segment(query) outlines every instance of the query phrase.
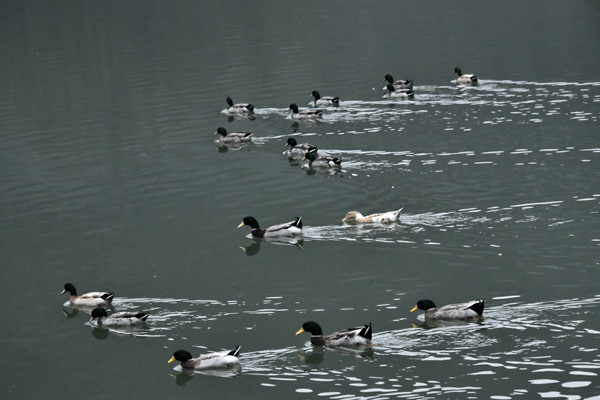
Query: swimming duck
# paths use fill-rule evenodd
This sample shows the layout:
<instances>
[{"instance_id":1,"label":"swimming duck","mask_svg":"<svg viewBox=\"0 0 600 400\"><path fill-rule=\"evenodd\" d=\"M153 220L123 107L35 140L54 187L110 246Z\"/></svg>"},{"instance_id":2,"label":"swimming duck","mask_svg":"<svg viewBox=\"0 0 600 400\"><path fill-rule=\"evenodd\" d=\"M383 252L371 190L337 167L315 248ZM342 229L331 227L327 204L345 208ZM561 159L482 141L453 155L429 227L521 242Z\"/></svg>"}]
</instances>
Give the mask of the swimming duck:
<instances>
[{"instance_id":1,"label":"swimming duck","mask_svg":"<svg viewBox=\"0 0 600 400\"><path fill-rule=\"evenodd\" d=\"M414 97L414 92L410 89L399 89L397 90L392 84L388 84L387 86L388 92L388 96L391 98L410 98Z\"/></svg>"},{"instance_id":2,"label":"swimming duck","mask_svg":"<svg viewBox=\"0 0 600 400\"><path fill-rule=\"evenodd\" d=\"M149 312L141 312L137 311L129 312L118 312L114 313L109 316L104 308L98 308L100 307L92 309L90 323L95 319L98 326L131 326L145 323L149 315Z\"/></svg>"},{"instance_id":3,"label":"swimming duck","mask_svg":"<svg viewBox=\"0 0 600 400\"><path fill-rule=\"evenodd\" d=\"M229 143L248 142L252 140L253 133L247 132L237 132L227 133L226 129L220 126L215 133L215 135L220 135L220 142L225 143Z\"/></svg>"},{"instance_id":4,"label":"swimming duck","mask_svg":"<svg viewBox=\"0 0 600 400\"><path fill-rule=\"evenodd\" d=\"M303 155L309 152L315 153L319 150L316 146L306 143L300 143L302 144L297 143L296 139L292 137L287 139L287 146L291 146L290 151L289 149L290 154L292 154Z\"/></svg>"},{"instance_id":5,"label":"swimming duck","mask_svg":"<svg viewBox=\"0 0 600 400\"><path fill-rule=\"evenodd\" d=\"M312 110L307 110L299 111L298 107L295 103L291 103L289 109L293 110L292 111L292 119L317 119L322 117L323 110L318 109Z\"/></svg>"},{"instance_id":6,"label":"swimming duck","mask_svg":"<svg viewBox=\"0 0 600 400\"><path fill-rule=\"evenodd\" d=\"M312 96L313 96L315 100L314 101L315 106L338 106L340 101L339 97L325 96L321 97L318 91L314 90L312 92Z\"/></svg>"},{"instance_id":7,"label":"swimming duck","mask_svg":"<svg viewBox=\"0 0 600 400\"><path fill-rule=\"evenodd\" d=\"M234 350L229 351L217 352L201 355L194 359L189 352L184 350L178 350L174 352L172 357L167 363L171 363L175 361L180 361L182 369L194 369L198 370L205 369L222 369L236 367L240 362L238 357L241 347L237 345Z\"/></svg>"},{"instance_id":8,"label":"swimming duck","mask_svg":"<svg viewBox=\"0 0 600 400\"><path fill-rule=\"evenodd\" d=\"M239 224L238 228L247 225L251 227L251 232L252 236L261 238L294 236L302 233L302 222L301 217L296 217L294 221L289 222L282 224L271 226L265 230L260 227L257 221L254 217L248 216L243 219L243 221Z\"/></svg>"},{"instance_id":9,"label":"swimming duck","mask_svg":"<svg viewBox=\"0 0 600 400\"><path fill-rule=\"evenodd\" d=\"M485 299L462 303L445 305L444 307L437 308L433 301L428 299L424 299L418 301L416 306L410 311L413 312L419 309L425 311L425 317L432 319L467 319L478 318L482 316L484 309L484 305Z\"/></svg>"},{"instance_id":10,"label":"swimming duck","mask_svg":"<svg viewBox=\"0 0 600 400\"><path fill-rule=\"evenodd\" d=\"M340 157L330 157L332 156L319 157L317 158L314 153L310 152L306 153L302 161L308 160L308 166L315 168L341 168L341 164L342 160Z\"/></svg>"},{"instance_id":11,"label":"swimming duck","mask_svg":"<svg viewBox=\"0 0 600 400\"><path fill-rule=\"evenodd\" d=\"M295 334L298 335L304 332L307 332L311 333L311 344L319 346L328 346L332 347L336 346L365 345L369 344L372 337L372 330L371 323L361 326L337 331L329 335L323 335L320 325L313 321L307 321L302 326L300 330Z\"/></svg>"},{"instance_id":12,"label":"swimming duck","mask_svg":"<svg viewBox=\"0 0 600 400\"><path fill-rule=\"evenodd\" d=\"M410 80L400 80L394 81L392 76L390 74L386 74L383 80L389 82L387 83L393 85L395 89L399 90L400 89L412 89L414 81ZM387 84L383 89L386 90L387 88Z\"/></svg>"},{"instance_id":13,"label":"swimming duck","mask_svg":"<svg viewBox=\"0 0 600 400\"><path fill-rule=\"evenodd\" d=\"M384 223L390 223L400 221L400 215L403 208L397 209L399 210L389 212L372 214L367 216L363 216L360 212L356 211L351 211L343 218L342 222L346 222L367 223L379 222Z\"/></svg>"},{"instance_id":14,"label":"swimming duck","mask_svg":"<svg viewBox=\"0 0 600 400\"><path fill-rule=\"evenodd\" d=\"M114 297L114 292L90 292L79 296L74 285L70 283L67 283L64 285L64 289L61 293L61 295L67 292L71 293L70 294L70 303L74 305L85 306L89 307L104 306L110 305Z\"/></svg>"},{"instance_id":15,"label":"swimming duck","mask_svg":"<svg viewBox=\"0 0 600 400\"><path fill-rule=\"evenodd\" d=\"M228 106L227 111L230 113L253 113L254 111L254 107L252 104L246 103L242 103L234 104L232 99L230 98L232 97L227 97L226 101L227 101Z\"/></svg>"},{"instance_id":16,"label":"swimming duck","mask_svg":"<svg viewBox=\"0 0 600 400\"><path fill-rule=\"evenodd\" d=\"M474 84L478 83L478 78L476 75L470 74L462 74L462 70L458 67L454 67L454 72L457 76L456 83L459 83Z\"/></svg>"}]
</instances>

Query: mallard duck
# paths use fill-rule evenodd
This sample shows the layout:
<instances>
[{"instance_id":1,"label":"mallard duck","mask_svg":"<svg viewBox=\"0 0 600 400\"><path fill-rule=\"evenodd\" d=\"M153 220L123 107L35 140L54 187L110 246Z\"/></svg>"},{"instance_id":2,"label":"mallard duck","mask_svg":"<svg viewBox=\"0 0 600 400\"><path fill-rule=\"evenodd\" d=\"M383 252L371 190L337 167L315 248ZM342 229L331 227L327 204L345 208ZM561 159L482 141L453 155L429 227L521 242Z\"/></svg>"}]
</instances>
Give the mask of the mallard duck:
<instances>
[{"instance_id":1,"label":"mallard duck","mask_svg":"<svg viewBox=\"0 0 600 400\"><path fill-rule=\"evenodd\" d=\"M230 113L238 114L239 113L253 113L254 111L254 107L252 104L246 103L242 103L234 104L232 99L230 98L232 97L227 97L226 101L227 101L228 106L227 111Z\"/></svg>"},{"instance_id":2,"label":"mallard duck","mask_svg":"<svg viewBox=\"0 0 600 400\"><path fill-rule=\"evenodd\" d=\"M243 219L243 221L239 224L238 229L246 225L251 227L251 232L252 236L262 238L282 237L298 235L302 233L302 222L301 217L298 217L293 221L282 224L271 226L265 230L260 227L257 221L254 217L248 216Z\"/></svg>"},{"instance_id":3,"label":"mallard duck","mask_svg":"<svg viewBox=\"0 0 600 400\"><path fill-rule=\"evenodd\" d=\"M360 223L372 223L376 222L385 223L389 223L396 222L400 220L400 215L403 208L397 209L399 210L389 212L372 214L367 216L363 216L360 212L356 211L351 211L343 218L342 222L348 222L348 221Z\"/></svg>"},{"instance_id":4,"label":"mallard duck","mask_svg":"<svg viewBox=\"0 0 600 400\"><path fill-rule=\"evenodd\" d=\"M141 312L137 311L129 312L118 312L114 313L109 316L104 308L98 308L100 307L92 309L90 322L96 320L97 326L131 326L145 323L149 315L149 312Z\"/></svg>"},{"instance_id":5,"label":"mallard duck","mask_svg":"<svg viewBox=\"0 0 600 400\"><path fill-rule=\"evenodd\" d=\"M247 142L252 141L253 133L247 132L237 132L227 133L226 129L220 126L215 133L215 135L220 135L220 142L225 143L232 143Z\"/></svg>"},{"instance_id":6,"label":"mallard duck","mask_svg":"<svg viewBox=\"0 0 600 400\"><path fill-rule=\"evenodd\" d=\"M293 110L292 111L292 116L291 114L292 119L317 119L322 117L323 110L318 109L312 110L307 110L299 111L298 107L295 103L291 103L289 109Z\"/></svg>"},{"instance_id":7,"label":"mallard duck","mask_svg":"<svg viewBox=\"0 0 600 400\"><path fill-rule=\"evenodd\" d=\"M400 89L412 89L414 81L410 80L400 80L394 81L393 77L389 74L388 74L384 76L384 81L387 81L388 83L393 85L395 89L399 90ZM387 84L383 89L386 90L387 88Z\"/></svg>"},{"instance_id":8,"label":"mallard duck","mask_svg":"<svg viewBox=\"0 0 600 400\"><path fill-rule=\"evenodd\" d=\"M174 352L172 356L167 363L171 363L175 361L180 361L182 369L194 369L198 370L205 369L222 369L236 367L240 362L238 357L241 347L237 345L234 350L229 351L217 352L201 355L194 359L189 352L184 350L178 350Z\"/></svg>"},{"instance_id":9,"label":"mallard duck","mask_svg":"<svg viewBox=\"0 0 600 400\"><path fill-rule=\"evenodd\" d=\"M401 89L397 90L392 84L388 84L387 86L388 92L388 96L391 98L410 98L414 97L414 92L410 89Z\"/></svg>"},{"instance_id":10,"label":"mallard duck","mask_svg":"<svg viewBox=\"0 0 600 400\"><path fill-rule=\"evenodd\" d=\"M361 326L337 331L329 335L324 335L319 324L313 321L307 321L302 326L300 330L295 334L298 335L304 332L308 332L311 333L311 344L319 346L328 346L332 347L337 346L362 345L370 344L369 343L372 337L372 330L371 323Z\"/></svg>"},{"instance_id":11,"label":"mallard duck","mask_svg":"<svg viewBox=\"0 0 600 400\"><path fill-rule=\"evenodd\" d=\"M418 301L416 306L410 311L413 312L419 309L425 311L425 317L432 319L469 319L481 317L483 313L485 299L462 303L446 305L440 308L437 308L433 301L428 299L424 299Z\"/></svg>"},{"instance_id":12,"label":"mallard duck","mask_svg":"<svg viewBox=\"0 0 600 400\"><path fill-rule=\"evenodd\" d=\"M332 156L319 157L317 158L314 153L306 153L302 161L308 160L308 166L314 168L341 168L341 164L342 160L340 157L330 157Z\"/></svg>"},{"instance_id":13,"label":"mallard duck","mask_svg":"<svg viewBox=\"0 0 600 400\"><path fill-rule=\"evenodd\" d=\"M291 146L289 151L291 155L292 154L303 155L309 152L315 153L319 150L316 146L306 143L297 143L296 139L292 137L287 139L287 145L285 146Z\"/></svg>"},{"instance_id":14,"label":"mallard duck","mask_svg":"<svg viewBox=\"0 0 600 400\"><path fill-rule=\"evenodd\" d=\"M318 91L314 90L312 92L312 96L313 96L315 100L314 101L315 106L338 106L340 101L339 97L325 96L321 97Z\"/></svg>"},{"instance_id":15,"label":"mallard duck","mask_svg":"<svg viewBox=\"0 0 600 400\"><path fill-rule=\"evenodd\" d=\"M454 67L454 72L457 76L456 82L459 83L474 84L478 83L478 78L476 75L472 74L462 74L462 70L458 67Z\"/></svg>"},{"instance_id":16,"label":"mallard duck","mask_svg":"<svg viewBox=\"0 0 600 400\"><path fill-rule=\"evenodd\" d=\"M90 292L79 296L74 285L70 283L66 283L64 286L64 290L61 293L61 295L67 292L71 293L70 294L70 303L74 305L91 307L104 306L110 305L114 297L114 292Z\"/></svg>"}]
</instances>

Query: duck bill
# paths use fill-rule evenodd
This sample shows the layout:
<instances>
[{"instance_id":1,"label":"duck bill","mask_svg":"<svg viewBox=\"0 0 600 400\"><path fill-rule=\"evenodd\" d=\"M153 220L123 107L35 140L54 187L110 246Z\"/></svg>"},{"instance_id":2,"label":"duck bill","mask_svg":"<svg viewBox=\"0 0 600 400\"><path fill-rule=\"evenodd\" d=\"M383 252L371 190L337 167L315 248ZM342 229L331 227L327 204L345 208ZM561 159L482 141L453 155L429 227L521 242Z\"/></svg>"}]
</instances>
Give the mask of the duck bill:
<instances>
[{"instance_id":1,"label":"duck bill","mask_svg":"<svg viewBox=\"0 0 600 400\"><path fill-rule=\"evenodd\" d=\"M415 306L414 308L409 311L412 312L413 312L418 310L418 306Z\"/></svg>"},{"instance_id":2,"label":"duck bill","mask_svg":"<svg viewBox=\"0 0 600 400\"><path fill-rule=\"evenodd\" d=\"M305 331L302 327L298 332L297 331L295 335L298 335L305 332Z\"/></svg>"},{"instance_id":3,"label":"duck bill","mask_svg":"<svg viewBox=\"0 0 600 400\"><path fill-rule=\"evenodd\" d=\"M62 296L65 292L66 294L66 290L63 290L61 293Z\"/></svg>"},{"instance_id":4,"label":"duck bill","mask_svg":"<svg viewBox=\"0 0 600 400\"><path fill-rule=\"evenodd\" d=\"M214 135L218 135L220 133L218 131L214 133Z\"/></svg>"},{"instance_id":5,"label":"duck bill","mask_svg":"<svg viewBox=\"0 0 600 400\"><path fill-rule=\"evenodd\" d=\"M169 359L168 363L171 363L175 361L175 356L173 356Z\"/></svg>"},{"instance_id":6,"label":"duck bill","mask_svg":"<svg viewBox=\"0 0 600 400\"><path fill-rule=\"evenodd\" d=\"M238 228L240 228L245 225L243 221L238 225Z\"/></svg>"}]
</instances>

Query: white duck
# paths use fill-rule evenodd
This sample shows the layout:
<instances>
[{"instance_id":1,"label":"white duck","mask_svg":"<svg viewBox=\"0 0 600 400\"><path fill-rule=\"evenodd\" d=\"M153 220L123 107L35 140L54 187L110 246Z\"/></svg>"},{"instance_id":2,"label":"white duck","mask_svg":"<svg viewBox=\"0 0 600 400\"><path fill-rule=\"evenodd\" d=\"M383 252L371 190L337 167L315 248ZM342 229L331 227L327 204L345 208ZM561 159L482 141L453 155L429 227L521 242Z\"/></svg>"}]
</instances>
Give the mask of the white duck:
<instances>
[{"instance_id":1,"label":"white duck","mask_svg":"<svg viewBox=\"0 0 600 400\"><path fill-rule=\"evenodd\" d=\"M399 210L389 212L372 214L367 216L363 216L360 212L356 211L351 211L343 218L342 222L371 223L385 223L400 222L400 215L403 208L397 209Z\"/></svg>"}]
</instances>

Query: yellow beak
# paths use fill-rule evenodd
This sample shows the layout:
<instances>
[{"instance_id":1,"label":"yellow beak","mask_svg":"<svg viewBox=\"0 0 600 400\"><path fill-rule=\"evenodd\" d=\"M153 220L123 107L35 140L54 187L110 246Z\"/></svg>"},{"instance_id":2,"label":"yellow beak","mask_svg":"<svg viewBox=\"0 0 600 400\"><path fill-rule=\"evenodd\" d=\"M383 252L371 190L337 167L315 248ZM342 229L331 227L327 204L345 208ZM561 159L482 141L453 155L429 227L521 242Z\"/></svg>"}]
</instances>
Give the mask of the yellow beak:
<instances>
[{"instance_id":1,"label":"yellow beak","mask_svg":"<svg viewBox=\"0 0 600 400\"><path fill-rule=\"evenodd\" d=\"M416 306L412 309L411 310L410 312L413 312L418 310L418 306Z\"/></svg>"},{"instance_id":2,"label":"yellow beak","mask_svg":"<svg viewBox=\"0 0 600 400\"><path fill-rule=\"evenodd\" d=\"M214 135L218 135L219 134L218 130L217 133L216 131Z\"/></svg>"},{"instance_id":3,"label":"yellow beak","mask_svg":"<svg viewBox=\"0 0 600 400\"><path fill-rule=\"evenodd\" d=\"M168 362L169 363L171 363L175 361L175 356L172 356Z\"/></svg>"},{"instance_id":4,"label":"yellow beak","mask_svg":"<svg viewBox=\"0 0 600 400\"><path fill-rule=\"evenodd\" d=\"M302 327L298 332L297 331L295 335L298 335L305 332L305 331Z\"/></svg>"},{"instance_id":5,"label":"yellow beak","mask_svg":"<svg viewBox=\"0 0 600 400\"><path fill-rule=\"evenodd\" d=\"M240 228L245 225L243 221L238 225L238 228Z\"/></svg>"}]
</instances>

